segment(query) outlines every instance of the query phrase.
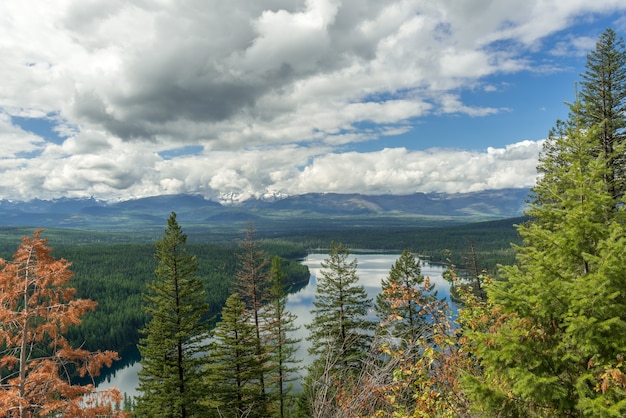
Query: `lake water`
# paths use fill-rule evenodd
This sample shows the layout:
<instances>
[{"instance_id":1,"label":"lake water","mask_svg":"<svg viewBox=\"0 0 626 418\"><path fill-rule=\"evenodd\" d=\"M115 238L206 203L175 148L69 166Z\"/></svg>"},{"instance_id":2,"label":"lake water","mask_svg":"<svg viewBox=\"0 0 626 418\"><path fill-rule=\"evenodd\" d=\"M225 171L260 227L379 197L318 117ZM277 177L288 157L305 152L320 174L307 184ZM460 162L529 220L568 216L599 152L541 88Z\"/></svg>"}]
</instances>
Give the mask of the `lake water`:
<instances>
[{"instance_id":1,"label":"lake water","mask_svg":"<svg viewBox=\"0 0 626 418\"><path fill-rule=\"evenodd\" d=\"M298 351L298 357L304 361L300 365L305 365L308 358L307 352L309 345L305 339L307 331L304 325L310 323L311 317L310 311L313 307L312 303L316 292L316 278L319 277L321 267L320 263L327 258L327 254L311 254L301 262L308 266L311 273L311 278L308 284L300 290L288 296L287 307L289 311L296 315L295 325L300 327L295 336L302 339ZM360 284L364 285L369 297L373 300L380 291L381 280L387 276L391 267L395 262L400 254L378 253L362 253L354 252L351 256L356 257L358 264L357 272ZM137 374L141 367L138 361L132 362L108 376L102 383L98 384L98 389L105 389L113 386L130 396L138 396L136 388L138 383ZM449 302L449 283L441 277L444 270L444 266L422 263L422 274L430 278L434 284L440 298L446 298Z\"/></svg>"}]
</instances>

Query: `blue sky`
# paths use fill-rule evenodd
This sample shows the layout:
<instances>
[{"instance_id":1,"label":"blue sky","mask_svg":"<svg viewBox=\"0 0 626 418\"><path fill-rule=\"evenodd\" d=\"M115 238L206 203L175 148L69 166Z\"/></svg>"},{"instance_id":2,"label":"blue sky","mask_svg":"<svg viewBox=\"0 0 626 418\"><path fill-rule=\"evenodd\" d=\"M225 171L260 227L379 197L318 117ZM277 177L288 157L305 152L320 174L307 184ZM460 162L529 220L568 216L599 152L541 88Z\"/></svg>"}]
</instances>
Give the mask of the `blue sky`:
<instances>
[{"instance_id":1,"label":"blue sky","mask_svg":"<svg viewBox=\"0 0 626 418\"><path fill-rule=\"evenodd\" d=\"M113 201L160 194L192 193L228 203L255 197L281 196L312 192L365 193L464 192L511 187L530 187L536 179L535 168L542 141L557 119L567 117L566 101L571 101L588 53L601 33L610 26L622 36L626 30L626 3L615 0L510 0L506 1L474 0L262 0L234 3L227 0L165 0L158 2L111 0L55 0L38 4L35 10L29 1L6 0L0 6L0 78L0 142L0 199L22 200L89 196Z\"/></svg>"}]
</instances>

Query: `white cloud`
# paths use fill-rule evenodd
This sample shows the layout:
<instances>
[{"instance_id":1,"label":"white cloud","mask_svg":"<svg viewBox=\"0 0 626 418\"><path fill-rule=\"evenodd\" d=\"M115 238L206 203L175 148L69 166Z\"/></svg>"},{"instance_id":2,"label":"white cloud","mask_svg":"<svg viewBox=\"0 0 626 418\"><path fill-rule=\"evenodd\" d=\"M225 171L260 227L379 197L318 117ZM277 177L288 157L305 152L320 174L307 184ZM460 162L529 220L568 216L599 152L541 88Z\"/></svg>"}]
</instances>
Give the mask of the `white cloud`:
<instances>
[{"instance_id":1,"label":"white cloud","mask_svg":"<svg viewBox=\"0 0 626 418\"><path fill-rule=\"evenodd\" d=\"M464 191L492 187L527 186L533 179L538 143L523 143L482 153L439 150L421 151L393 148L370 152L346 152L362 143L405 133L424 116L447 114L483 117L508 112L508 107L466 103L466 91L493 91L507 82L487 83L485 77L548 68L554 64L533 62L530 54L542 48L545 37L559 32L582 16L626 10L620 0L532 0L491 1L355 0L262 0L247 2L188 0L58 0L42 2L7 0L0 3L0 139L4 147L0 160L0 197L20 198L91 195L107 199L163 193L198 192L211 197L231 192L245 196L258 196L268 192L300 193L309 191L412 192L418 190ZM11 123L14 116L47 117L55 117L58 131L67 139L61 144L49 143ZM590 37L567 35L551 51L557 55L577 53L590 47ZM190 145L202 147L202 155L162 159L157 153Z\"/></svg>"},{"instance_id":2,"label":"white cloud","mask_svg":"<svg viewBox=\"0 0 626 418\"><path fill-rule=\"evenodd\" d=\"M45 141L36 135L25 131L13 125L9 115L0 111L0 141L1 147L0 162L11 158L30 153L40 151Z\"/></svg>"},{"instance_id":3,"label":"white cloud","mask_svg":"<svg viewBox=\"0 0 626 418\"><path fill-rule=\"evenodd\" d=\"M440 113L463 113L472 116L484 116L497 113L505 109L498 109L486 107L473 107L465 105L457 95L449 94L444 94L438 99L441 104Z\"/></svg>"},{"instance_id":4,"label":"white cloud","mask_svg":"<svg viewBox=\"0 0 626 418\"><path fill-rule=\"evenodd\" d=\"M585 56L588 52L590 50L594 48L597 41L597 38L586 36L568 36L566 39L557 43L551 53L556 56Z\"/></svg>"},{"instance_id":5,"label":"white cloud","mask_svg":"<svg viewBox=\"0 0 626 418\"><path fill-rule=\"evenodd\" d=\"M485 152L441 149L414 151L398 148L366 153L350 152L329 154L330 148L300 147L288 146L261 150L208 152L204 155L178 157L166 160L154 153L146 152L142 146L135 146L119 141L107 151L96 154L67 156L55 155L48 159L26 160L20 165L10 166L1 161L0 192L5 198L14 199L49 198L61 195L78 197L94 195L114 199L118 196L135 197L176 193L200 193L208 198L219 199L225 196L235 196L238 200L275 194L290 195L309 192L365 193L376 194L389 193L406 194L422 191L464 192L507 187L527 187L532 185L536 176L535 168L541 142L525 141L504 148L490 149Z\"/></svg>"},{"instance_id":6,"label":"white cloud","mask_svg":"<svg viewBox=\"0 0 626 418\"><path fill-rule=\"evenodd\" d=\"M295 177L281 184L276 184L277 188L297 193L309 191L322 192L357 193L366 190L373 194L408 194L418 192L463 192L512 187L528 187L535 183L538 153L541 147L541 142L525 141L502 149L490 149L486 152L473 152L457 150L434 149L423 151L410 151L403 148L387 149L378 152L329 154L316 158Z\"/></svg>"}]
</instances>

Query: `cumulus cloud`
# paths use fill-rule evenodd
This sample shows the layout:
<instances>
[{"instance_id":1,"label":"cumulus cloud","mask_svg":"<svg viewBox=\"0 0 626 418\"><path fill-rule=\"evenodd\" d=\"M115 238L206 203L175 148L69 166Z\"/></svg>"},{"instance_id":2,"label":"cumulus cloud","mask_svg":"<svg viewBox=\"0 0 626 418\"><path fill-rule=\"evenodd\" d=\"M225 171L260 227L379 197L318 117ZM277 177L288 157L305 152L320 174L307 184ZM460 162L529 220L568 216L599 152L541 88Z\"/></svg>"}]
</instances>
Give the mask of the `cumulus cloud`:
<instances>
[{"instance_id":1,"label":"cumulus cloud","mask_svg":"<svg viewBox=\"0 0 626 418\"><path fill-rule=\"evenodd\" d=\"M535 182L537 160L542 142L525 141L500 149L490 149L486 152L438 149L432 149L424 151L410 151L404 148L386 149L377 152L329 154L316 158L293 178L277 184L275 188L303 192L308 191L323 192L356 193L366 189L373 194L409 194L417 192L464 192L513 187L529 187Z\"/></svg>"},{"instance_id":2,"label":"cumulus cloud","mask_svg":"<svg viewBox=\"0 0 626 418\"><path fill-rule=\"evenodd\" d=\"M95 195L106 200L162 193L198 192L210 197L227 195L258 196L268 193L302 193L312 191L406 192L423 191L464 191L513 186L528 186L533 179L538 142L522 143L483 152L443 150L415 151L399 147L365 152L348 152L351 146L409 132L420 118L431 115L453 114L486 117L510 111L508 107L476 105L465 101L464 89L492 92L497 84L480 85L484 77L538 68L527 55L541 46L542 39L563 29L584 14L623 11L626 7L620 0L573 1L516 0L501 2L482 0L428 2L420 0L263 0L245 2L192 0L127 1L119 0L54 0L31 5L29 1L9 0L0 3L0 78L0 139L4 147L0 159L0 197L19 198ZM61 144L25 131L11 118L23 116L54 117ZM555 56L588 48L589 38L569 37L552 48ZM164 159L161 153L183 147L203 151L196 155L182 155Z\"/></svg>"},{"instance_id":3,"label":"cumulus cloud","mask_svg":"<svg viewBox=\"0 0 626 418\"><path fill-rule=\"evenodd\" d=\"M199 193L208 198L228 203L248 199L316 192L387 194L409 194L417 192L467 192L512 187L530 187L537 177L535 168L542 141L525 141L502 148L491 148L484 152L444 149L431 149L423 151L411 151L404 148L396 148L364 153L354 152L335 153L324 147L286 147L247 151L218 151L196 156L183 156L165 160L156 153L147 153L138 147L134 148L120 141L107 152L53 159L42 165L26 161L26 170L7 170L0 174L0 184L10 184L11 188L1 187L0 192L13 198L55 197L61 192L67 196L119 196L122 189L126 197L138 197L161 194L188 193Z\"/></svg>"}]
</instances>

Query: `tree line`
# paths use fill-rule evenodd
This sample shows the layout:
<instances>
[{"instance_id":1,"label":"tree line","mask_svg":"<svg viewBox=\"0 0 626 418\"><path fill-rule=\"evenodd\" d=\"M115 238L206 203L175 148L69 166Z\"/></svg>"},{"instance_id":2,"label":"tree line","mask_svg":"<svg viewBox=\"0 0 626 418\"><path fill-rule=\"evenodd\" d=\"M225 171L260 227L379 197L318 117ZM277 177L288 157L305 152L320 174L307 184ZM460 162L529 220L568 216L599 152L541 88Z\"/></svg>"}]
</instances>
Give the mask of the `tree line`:
<instances>
[{"instance_id":1,"label":"tree line","mask_svg":"<svg viewBox=\"0 0 626 418\"><path fill-rule=\"evenodd\" d=\"M70 327L67 338L74 344L82 344L88 349L110 349L122 352L136 345L139 340L139 332L149 317L141 310L142 302L141 295L149 282L153 279L156 266L154 255L154 244L142 243L119 243L93 246L65 245L55 246L54 252L69 260L81 260L71 266L75 274L71 284L77 289L78 297L91 299L98 302L98 309L86 315L80 327ZM189 243L189 250L196 254L198 266L198 274L206 289L205 300L209 307L206 318L218 315L228 296L230 283L234 278L236 263L236 248L215 245L207 243ZM309 277L308 269L296 261L307 253L295 245L274 243L270 244L262 243L269 253L279 256L289 284L307 282Z\"/></svg>"},{"instance_id":2,"label":"tree line","mask_svg":"<svg viewBox=\"0 0 626 418\"><path fill-rule=\"evenodd\" d=\"M69 327L68 340L74 345L82 345L89 350L106 349L117 351L123 354L139 342L139 332L149 317L141 309L141 294L155 275L154 243L123 242L128 238L101 234L91 237L83 232L73 232L67 235L58 231L46 232L48 238L54 242L53 254L72 261L73 278L71 283L77 290L77 297L98 301L98 309L86 314L80 327ZM309 237L288 234L280 238L258 238L268 254L280 256L287 283L296 286L307 281L310 273L297 260L306 256L306 248L328 247L333 239L353 248L371 248L395 250L408 249L431 262L446 262L448 249L461 273L466 271L474 257L482 268L495 273L497 263L506 263L514 259L510 243L518 241L513 224L525 221L521 219L494 221L475 224L441 228L437 227L412 230L367 229L353 232L341 231L333 235L326 231L310 231ZM197 256L198 273L206 288L205 298L209 308L208 317L218 316L229 294L229 283L234 278L236 263L236 246L222 244L218 245L195 241L187 244L190 251ZM19 235L29 233L27 228L8 228L4 234L1 256L8 258L12 254L8 243ZM468 251L473 246L475 252Z\"/></svg>"},{"instance_id":3,"label":"tree line","mask_svg":"<svg viewBox=\"0 0 626 418\"><path fill-rule=\"evenodd\" d=\"M188 252L185 235L172 212L164 236L157 244L157 279L149 285L144 297L144 308L151 318L143 330L139 347L142 357L142 369L139 373L139 396L131 407L134 416L207 417L331 416L348 395L340 390L350 387L368 359L384 354L373 341L399 341L394 349L408 348L419 343L425 349L437 341L434 322L447 318L447 307L437 297L430 282L422 276L419 260L410 251L404 251L382 284L382 291L376 301L375 309L383 327L368 319L368 313L374 307L357 275L357 259L349 260L350 252L343 244L332 243L328 259L322 262L322 273L318 281L311 322L308 326L311 345L309 353L314 360L307 368L302 392L294 392L290 383L299 377L295 354L299 340L293 339L294 316L286 310L287 290L284 283L284 275L279 258L270 259L255 239L252 227L241 240L234 285L214 329L201 318L208 308L204 300L204 290L195 276L197 266L195 256Z\"/></svg>"}]
</instances>

